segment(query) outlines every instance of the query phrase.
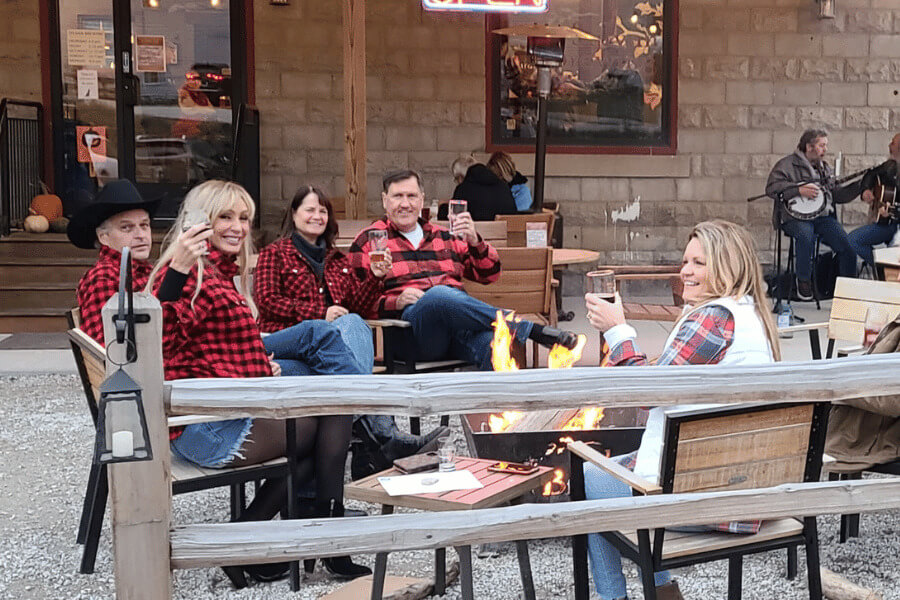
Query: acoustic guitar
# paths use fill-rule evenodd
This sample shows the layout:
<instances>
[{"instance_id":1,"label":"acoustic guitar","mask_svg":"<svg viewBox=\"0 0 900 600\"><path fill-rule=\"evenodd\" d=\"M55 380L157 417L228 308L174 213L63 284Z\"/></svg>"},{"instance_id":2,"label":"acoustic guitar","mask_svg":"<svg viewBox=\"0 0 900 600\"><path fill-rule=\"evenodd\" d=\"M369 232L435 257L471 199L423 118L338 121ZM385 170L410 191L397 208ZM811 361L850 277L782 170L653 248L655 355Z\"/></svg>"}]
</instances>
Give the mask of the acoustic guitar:
<instances>
[{"instance_id":1,"label":"acoustic guitar","mask_svg":"<svg viewBox=\"0 0 900 600\"><path fill-rule=\"evenodd\" d=\"M898 223L898 214L900 207L896 203L897 198L896 194L897 190L896 186L882 181L881 177L877 177L875 185L872 190L874 197L869 210L869 218L872 223L883 224ZM887 211L887 216L881 215L883 207Z\"/></svg>"}]
</instances>

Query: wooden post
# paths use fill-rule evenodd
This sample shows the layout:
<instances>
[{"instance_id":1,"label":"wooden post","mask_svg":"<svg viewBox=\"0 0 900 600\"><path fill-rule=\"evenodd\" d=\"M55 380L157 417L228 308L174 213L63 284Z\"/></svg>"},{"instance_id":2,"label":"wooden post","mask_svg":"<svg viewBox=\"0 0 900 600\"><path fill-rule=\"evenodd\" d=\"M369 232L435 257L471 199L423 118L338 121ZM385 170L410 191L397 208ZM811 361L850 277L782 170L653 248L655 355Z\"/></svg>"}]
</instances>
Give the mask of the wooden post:
<instances>
[{"instance_id":1,"label":"wooden post","mask_svg":"<svg viewBox=\"0 0 900 600\"><path fill-rule=\"evenodd\" d=\"M160 303L150 294L134 293L134 313L150 315L150 322L136 324L137 361L123 367L140 386L154 460L110 465L108 470L116 588L116 597L120 600L146 599L151 600L170 599L172 594L169 538L171 526L170 452L163 395L162 318ZM117 362L123 362L125 345L115 344L115 327L111 318L117 311L118 293L105 304L102 312L106 345L111 351L108 355ZM112 373L118 366L107 360L107 374Z\"/></svg>"},{"instance_id":2,"label":"wooden post","mask_svg":"<svg viewBox=\"0 0 900 600\"><path fill-rule=\"evenodd\" d=\"M345 146L345 175L347 192L346 211L348 219L362 219L367 217L366 200L366 42L365 0L343 0L343 87Z\"/></svg>"}]
</instances>

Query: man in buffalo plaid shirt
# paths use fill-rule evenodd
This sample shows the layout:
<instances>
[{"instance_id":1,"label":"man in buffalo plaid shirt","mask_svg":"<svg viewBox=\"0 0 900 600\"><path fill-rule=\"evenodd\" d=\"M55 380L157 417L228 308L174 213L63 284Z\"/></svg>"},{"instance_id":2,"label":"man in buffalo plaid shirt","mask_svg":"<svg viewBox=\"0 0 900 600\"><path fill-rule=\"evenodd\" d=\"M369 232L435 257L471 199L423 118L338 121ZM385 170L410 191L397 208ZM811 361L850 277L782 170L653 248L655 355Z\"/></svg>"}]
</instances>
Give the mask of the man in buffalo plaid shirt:
<instances>
[{"instance_id":1,"label":"man in buffalo plaid shirt","mask_svg":"<svg viewBox=\"0 0 900 600\"><path fill-rule=\"evenodd\" d=\"M498 279L501 266L497 252L478 235L470 214L466 212L455 215L452 231L419 218L424 200L424 192L420 175L411 169L391 172L384 177L382 199L386 215L360 233L350 248L349 259L361 278L369 268L369 231L384 230L388 232L387 245L392 257L391 270L384 279L384 292L376 304L380 316L398 318L411 322L415 356L424 361L444 359L449 356L474 363L484 370L491 370L492 323L498 309L468 295L463 289L463 277L486 285ZM577 341L575 334L521 320L513 326L516 338L521 344L530 339L547 346L559 343L572 349Z\"/></svg>"},{"instance_id":2,"label":"man in buffalo plaid shirt","mask_svg":"<svg viewBox=\"0 0 900 600\"><path fill-rule=\"evenodd\" d=\"M152 245L150 219L159 201L145 202L129 180L116 180L105 185L94 202L77 213L71 220L67 228L68 237L76 247L87 249L100 248L97 263L83 275L77 287L77 299L81 314L81 329L99 343L104 345L104 336L101 311L106 302L118 291L121 254L122 249L127 246L131 249L132 263L132 290L139 291L146 285L152 266L149 260Z\"/></svg>"}]
</instances>

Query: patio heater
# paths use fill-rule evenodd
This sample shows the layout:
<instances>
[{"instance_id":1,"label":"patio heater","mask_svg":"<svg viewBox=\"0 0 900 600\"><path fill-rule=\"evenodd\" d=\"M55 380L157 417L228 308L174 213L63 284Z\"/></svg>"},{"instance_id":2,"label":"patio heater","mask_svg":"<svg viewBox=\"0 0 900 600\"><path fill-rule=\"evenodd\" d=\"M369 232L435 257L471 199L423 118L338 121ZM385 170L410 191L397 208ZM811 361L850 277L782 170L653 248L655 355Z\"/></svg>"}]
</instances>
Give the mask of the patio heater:
<instances>
[{"instance_id":1,"label":"patio heater","mask_svg":"<svg viewBox=\"0 0 900 600\"><path fill-rule=\"evenodd\" d=\"M529 25L520 25L494 30L495 34L509 36L527 36L527 54L533 61L537 69L538 117L536 137L533 202L531 207L533 211L540 211L543 207L547 126L547 116L549 97L551 89L552 69L562 67L564 55L565 40L569 38L599 41L597 37L571 27L533 24Z\"/></svg>"}]
</instances>

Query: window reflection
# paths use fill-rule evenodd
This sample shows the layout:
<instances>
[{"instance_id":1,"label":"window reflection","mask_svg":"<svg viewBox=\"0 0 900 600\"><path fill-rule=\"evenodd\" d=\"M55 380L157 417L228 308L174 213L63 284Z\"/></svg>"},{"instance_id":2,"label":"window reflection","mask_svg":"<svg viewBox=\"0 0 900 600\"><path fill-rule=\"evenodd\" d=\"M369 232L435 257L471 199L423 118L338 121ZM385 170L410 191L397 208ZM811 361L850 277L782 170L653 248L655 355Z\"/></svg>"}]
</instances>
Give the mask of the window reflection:
<instances>
[{"instance_id":1,"label":"window reflection","mask_svg":"<svg viewBox=\"0 0 900 600\"><path fill-rule=\"evenodd\" d=\"M550 24L571 25L600 38L601 42L567 39L564 65L554 71L548 113L548 143L555 145L589 146L668 146L667 82L675 58L665 53L663 1L635 2L631 0L554 0L544 21ZM533 144L536 132L537 112L536 69L527 55L525 38L492 36L492 49L496 57L492 86L494 101L492 133L494 145ZM529 17L511 16L492 21L497 26L529 23ZM666 10L677 10L676 0L668 0Z\"/></svg>"}]
</instances>

